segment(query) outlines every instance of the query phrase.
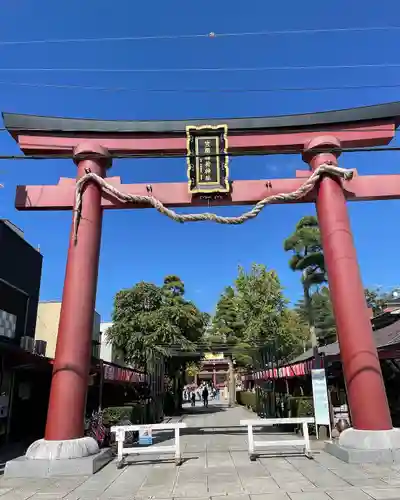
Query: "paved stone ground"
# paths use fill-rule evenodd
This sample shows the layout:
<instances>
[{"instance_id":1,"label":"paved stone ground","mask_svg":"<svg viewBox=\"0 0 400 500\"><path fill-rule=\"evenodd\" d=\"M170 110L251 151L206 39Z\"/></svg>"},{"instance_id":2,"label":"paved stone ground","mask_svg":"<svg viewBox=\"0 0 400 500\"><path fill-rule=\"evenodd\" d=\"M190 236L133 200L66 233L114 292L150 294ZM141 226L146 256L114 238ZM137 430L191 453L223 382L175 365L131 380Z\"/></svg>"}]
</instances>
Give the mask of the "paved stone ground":
<instances>
[{"instance_id":1,"label":"paved stone ground","mask_svg":"<svg viewBox=\"0 0 400 500\"><path fill-rule=\"evenodd\" d=\"M117 470L115 463L111 463L93 477L75 477L33 480L0 479L0 500L60 500L130 500L165 499L210 500L258 500L325 500L400 499L400 466L388 466L370 465L359 466L346 464L321 451L319 443L314 443L316 449L313 461L295 454L296 450L284 449L290 452L280 456L264 456L250 463L247 452L246 433L236 427L240 419L252 417L248 411L240 407L229 409L221 404L212 404L209 409L189 408L183 419L190 427L182 438L182 448L186 461L179 468L172 463L146 457L147 462L141 462L136 458L131 457L127 466L122 470ZM283 439L287 436L275 432L263 435L265 439ZM160 445L169 444L170 433L159 433Z\"/></svg>"}]
</instances>

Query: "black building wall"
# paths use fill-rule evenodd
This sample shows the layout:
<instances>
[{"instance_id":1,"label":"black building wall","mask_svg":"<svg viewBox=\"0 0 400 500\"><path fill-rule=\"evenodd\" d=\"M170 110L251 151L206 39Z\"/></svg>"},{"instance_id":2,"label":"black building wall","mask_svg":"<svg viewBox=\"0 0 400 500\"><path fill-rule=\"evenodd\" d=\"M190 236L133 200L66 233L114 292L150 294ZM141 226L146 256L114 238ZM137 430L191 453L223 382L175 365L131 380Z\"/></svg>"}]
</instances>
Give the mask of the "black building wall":
<instances>
[{"instance_id":1,"label":"black building wall","mask_svg":"<svg viewBox=\"0 0 400 500\"><path fill-rule=\"evenodd\" d=\"M36 322L42 267L42 256L39 251L34 248L15 230L10 227L6 221L0 219L0 309L17 316L17 322L14 342L19 344L22 335L34 337Z\"/></svg>"}]
</instances>

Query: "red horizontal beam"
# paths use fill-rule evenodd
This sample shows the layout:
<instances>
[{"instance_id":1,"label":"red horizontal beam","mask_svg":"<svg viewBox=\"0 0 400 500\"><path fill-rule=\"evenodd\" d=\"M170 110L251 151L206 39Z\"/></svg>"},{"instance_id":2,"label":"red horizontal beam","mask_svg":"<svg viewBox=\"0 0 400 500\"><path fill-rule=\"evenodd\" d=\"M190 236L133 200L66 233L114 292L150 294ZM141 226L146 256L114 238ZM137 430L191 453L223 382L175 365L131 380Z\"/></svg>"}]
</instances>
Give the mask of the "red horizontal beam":
<instances>
[{"instance_id":1,"label":"red horizontal beam","mask_svg":"<svg viewBox=\"0 0 400 500\"><path fill-rule=\"evenodd\" d=\"M341 141L342 147L370 147L388 144L393 138L395 134L395 124L390 121L362 125L345 125L325 126L322 130L279 133L268 132L236 135L229 135L228 140L229 152L246 152L290 150L301 152L309 141L315 137L329 134L333 134ZM158 154L169 155L186 154L187 148L186 136L174 137L146 137L135 135L104 134L93 137L71 137L23 135L18 135L18 144L23 151L28 154L40 154L49 155L72 154L74 148L79 144L88 140L99 144L107 149L113 154L140 154L145 155Z\"/></svg>"},{"instance_id":2,"label":"red horizontal beam","mask_svg":"<svg viewBox=\"0 0 400 500\"><path fill-rule=\"evenodd\" d=\"M16 199L15 205L18 210L70 210L74 207L75 180L63 178L57 186L17 186ZM298 189L305 181L301 178L284 179L232 181L232 190L228 198L212 199L212 206L241 205L254 204L267 196L282 193L289 193ZM400 199L400 175L374 175L370 176L357 176L350 181L343 181L346 198L350 201L362 201L396 199ZM180 183L158 183L152 184L152 195L168 207L204 206L208 207L208 201L203 198L191 195L188 191L188 186L186 182ZM148 195L147 184L122 184L119 177L106 179L111 184L127 194ZM133 208L148 208L148 205L138 204L124 204L104 195L102 201L102 205L104 209ZM314 202L316 194L312 194L296 203Z\"/></svg>"}]
</instances>

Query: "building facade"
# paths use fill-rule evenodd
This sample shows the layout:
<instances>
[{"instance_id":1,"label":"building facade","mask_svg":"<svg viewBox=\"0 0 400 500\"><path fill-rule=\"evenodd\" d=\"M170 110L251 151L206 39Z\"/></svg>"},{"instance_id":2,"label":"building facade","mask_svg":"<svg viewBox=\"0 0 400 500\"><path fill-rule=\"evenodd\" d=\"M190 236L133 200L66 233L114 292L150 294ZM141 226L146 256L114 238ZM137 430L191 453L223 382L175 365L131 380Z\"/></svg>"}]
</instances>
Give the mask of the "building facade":
<instances>
[{"instance_id":1,"label":"building facade","mask_svg":"<svg viewBox=\"0 0 400 500\"><path fill-rule=\"evenodd\" d=\"M0 220L0 340L20 345L22 337L34 338L40 287L43 258L39 251L29 244L24 238L23 232L8 220Z\"/></svg>"},{"instance_id":2,"label":"building facade","mask_svg":"<svg viewBox=\"0 0 400 500\"><path fill-rule=\"evenodd\" d=\"M0 445L11 442L29 442L43 436L51 374L51 366L46 359L34 353L34 340L43 258L39 251L27 242L22 231L8 220L0 220Z\"/></svg>"},{"instance_id":3,"label":"building facade","mask_svg":"<svg viewBox=\"0 0 400 500\"><path fill-rule=\"evenodd\" d=\"M61 308L61 301L44 301L38 303L35 337L35 341L43 341L47 343L44 346L44 355L49 358L54 358L56 348ZM95 310L92 337L92 357L100 360L100 350L101 338L100 327L101 321L99 313L98 314Z\"/></svg>"},{"instance_id":4,"label":"building facade","mask_svg":"<svg viewBox=\"0 0 400 500\"><path fill-rule=\"evenodd\" d=\"M198 385L204 382L220 388L227 386L229 378L229 362L223 353L206 353L200 364L200 369L198 373L191 376L186 373L186 381L189 385L193 384Z\"/></svg>"},{"instance_id":5,"label":"building facade","mask_svg":"<svg viewBox=\"0 0 400 500\"><path fill-rule=\"evenodd\" d=\"M102 322L100 325L101 340L100 351L100 359L106 362L110 363L114 363L124 367L125 363L124 360L120 353L118 353L114 346L111 344L107 335L107 330L112 326L112 322Z\"/></svg>"}]
</instances>

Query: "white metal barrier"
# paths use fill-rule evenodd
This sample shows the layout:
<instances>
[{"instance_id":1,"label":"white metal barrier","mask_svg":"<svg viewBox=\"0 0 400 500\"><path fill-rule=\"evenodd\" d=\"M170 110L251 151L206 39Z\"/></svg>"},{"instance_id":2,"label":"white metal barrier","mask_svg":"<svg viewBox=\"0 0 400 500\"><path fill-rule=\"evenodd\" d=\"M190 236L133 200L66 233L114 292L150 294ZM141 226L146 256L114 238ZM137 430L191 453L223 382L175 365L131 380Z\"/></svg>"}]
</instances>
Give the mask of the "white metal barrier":
<instances>
[{"instance_id":1,"label":"white metal barrier","mask_svg":"<svg viewBox=\"0 0 400 500\"><path fill-rule=\"evenodd\" d=\"M117 468L121 468L124 464L124 457L129 454L135 455L150 454L166 454L173 453L175 458L175 465L181 465L182 461L182 457L180 449L180 429L188 427L185 423L160 423L162 424L144 425L138 425L116 426L111 427L111 432L115 433L115 438L117 442ZM169 446L157 446L153 445L147 446L124 447L125 432L140 431L145 429L149 430L150 432L160 430L174 430L174 444Z\"/></svg>"},{"instance_id":2,"label":"white metal barrier","mask_svg":"<svg viewBox=\"0 0 400 500\"><path fill-rule=\"evenodd\" d=\"M243 420L240 421L240 425L248 427L248 449L251 462L252 461L256 460L256 448L271 447L303 446L304 453L308 458L312 458L308 428L308 424L311 424L315 423L315 419L310 417L298 418L269 418L265 419ZM262 441L254 440L253 429L255 427L260 427L278 425L283 425L286 424L302 424L302 428L303 434L302 438L291 439L287 439L276 441L268 441L266 440Z\"/></svg>"}]
</instances>

